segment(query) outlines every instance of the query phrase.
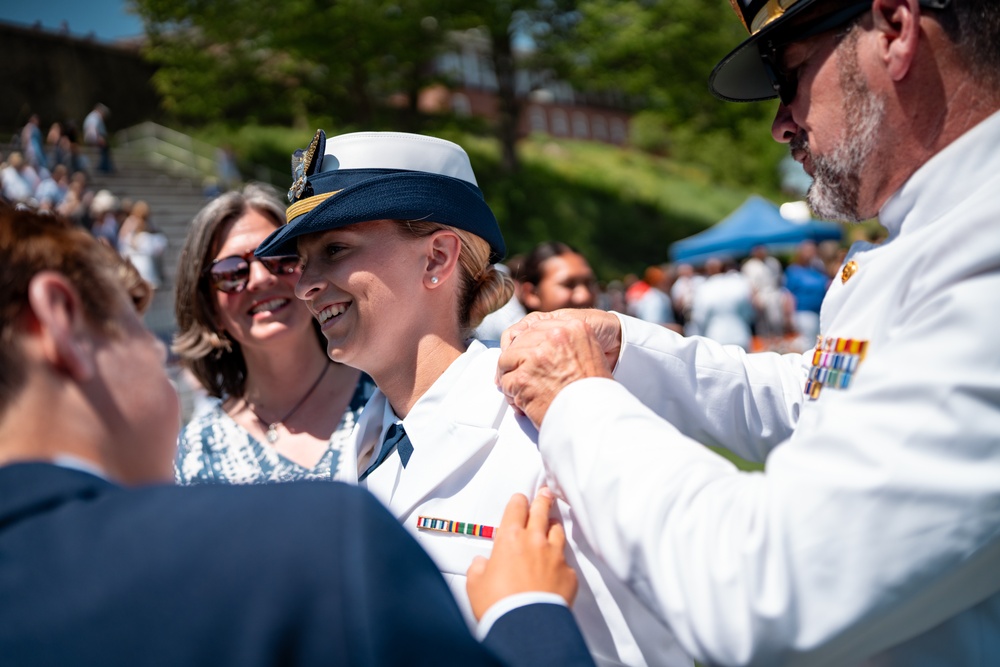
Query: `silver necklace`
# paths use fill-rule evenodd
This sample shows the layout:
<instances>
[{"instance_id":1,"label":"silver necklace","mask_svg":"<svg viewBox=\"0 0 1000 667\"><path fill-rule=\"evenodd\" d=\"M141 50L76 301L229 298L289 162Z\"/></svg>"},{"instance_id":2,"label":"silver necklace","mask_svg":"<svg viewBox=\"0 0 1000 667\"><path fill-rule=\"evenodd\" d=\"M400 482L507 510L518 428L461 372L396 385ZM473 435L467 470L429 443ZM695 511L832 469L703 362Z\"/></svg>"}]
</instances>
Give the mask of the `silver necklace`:
<instances>
[{"instance_id":1,"label":"silver necklace","mask_svg":"<svg viewBox=\"0 0 1000 667\"><path fill-rule=\"evenodd\" d=\"M279 434L277 428L294 415L297 411L311 395L318 386L324 377L327 371L332 364L327 363L316 380L298 402L280 419L270 423L261 418L254 406L244 396L244 401L247 407L262 426L266 427L265 437L270 444L274 444L279 438Z\"/></svg>"}]
</instances>

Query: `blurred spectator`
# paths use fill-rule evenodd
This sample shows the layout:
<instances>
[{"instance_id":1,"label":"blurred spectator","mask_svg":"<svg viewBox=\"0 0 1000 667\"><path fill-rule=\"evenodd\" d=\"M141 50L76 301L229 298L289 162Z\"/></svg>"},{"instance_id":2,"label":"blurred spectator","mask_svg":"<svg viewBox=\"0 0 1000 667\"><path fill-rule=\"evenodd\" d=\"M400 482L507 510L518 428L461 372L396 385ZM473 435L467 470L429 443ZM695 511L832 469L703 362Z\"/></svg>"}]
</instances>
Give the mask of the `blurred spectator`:
<instances>
[{"instance_id":1,"label":"blurred spectator","mask_svg":"<svg viewBox=\"0 0 1000 667\"><path fill-rule=\"evenodd\" d=\"M79 171L73 173L70 179L68 190L61 205L57 209L60 214L72 220L77 224L89 230L92 226L92 220L89 213L94 193L87 188L87 177L85 172Z\"/></svg>"},{"instance_id":2,"label":"blurred spectator","mask_svg":"<svg viewBox=\"0 0 1000 667\"><path fill-rule=\"evenodd\" d=\"M37 187L35 191L35 198L38 202L40 208L45 207L49 209L54 209L60 206L63 202L69 189L69 181L67 169L63 164L56 164L53 169L50 176L42 180Z\"/></svg>"},{"instance_id":3,"label":"blurred spectator","mask_svg":"<svg viewBox=\"0 0 1000 667\"><path fill-rule=\"evenodd\" d=\"M242 178L237 165L235 154L231 146L224 145L217 150L216 159L219 186L224 190L231 190L237 188L241 184Z\"/></svg>"},{"instance_id":4,"label":"blurred spectator","mask_svg":"<svg viewBox=\"0 0 1000 667\"><path fill-rule=\"evenodd\" d=\"M706 279L695 292L691 318L703 335L723 344L738 345L746 350L750 350L751 336L750 324L755 316L751 300L751 290L749 284L742 274L735 270L735 264L725 265L721 259L711 258L705 264Z\"/></svg>"},{"instance_id":5,"label":"blurred spectator","mask_svg":"<svg viewBox=\"0 0 1000 667\"><path fill-rule=\"evenodd\" d=\"M56 121L51 124L46 136L46 144L54 147L57 143L59 138L63 136L62 124L58 121Z\"/></svg>"},{"instance_id":6,"label":"blurred spectator","mask_svg":"<svg viewBox=\"0 0 1000 667\"><path fill-rule=\"evenodd\" d=\"M634 273L628 273L623 278L623 282L625 289L626 313L629 312L632 306L645 292L648 288L648 284L643 281Z\"/></svg>"},{"instance_id":7,"label":"blurred spectator","mask_svg":"<svg viewBox=\"0 0 1000 667\"><path fill-rule=\"evenodd\" d=\"M799 335L799 341L803 348L811 346L820 332L819 310L830 282L826 272L815 265L818 261L816 244L810 241L805 241L800 244L794 258L785 271L785 280L786 288L793 298L795 303L794 318L795 329Z\"/></svg>"},{"instance_id":8,"label":"blurred spectator","mask_svg":"<svg viewBox=\"0 0 1000 667\"><path fill-rule=\"evenodd\" d=\"M751 250L751 257L744 262L741 271L751 287L752 299L755 310L754 330L757 336L771 338L783 336L786 328L783 304L784 296L781 287L783 272L780 262L768 253L764 246L757 246Z\"/></svg>"},{"instance_id":9,"label":"blurred spectator","mask_svg":"<svg viewBox=\"0 0 1000 667\"><path fill-rule=\"evenodd\" d=\"M613 311L621 313L626 313L627 307L625 297L625 284L620 280L610 280L603 291L598 297L598 307L603 310L608 311Z\"/></svg>"},{"instance_id":10,"label":"blurred spectator","mask_svg":"<svg viewBox=\"0 0 1000 667\"><path fill-rule=\"evenodd\" d=\"M691 314L694 301L694 296L698 288L704 282L704 277L698 274L691 264L684 263L676 266L676 276L670 294L675 311L680 317L680 323L684 328L685 335L695 335L699 332L691 320Z\"/></svg>"},{"instance_id":11,"label":"blurred spectator","mask_svg":"<svg viewBox=\"0 0 1000 667\"><path fill-rule=\"evenodd\" d=\"M672 282L672 277L669 271L660 266L650 266L645 269L643 280L636 283L646 286L641 294L629 307L630 314L642 320L659 324L680 332L681 327L676 323L672 301L668 295Z\"/></svg>"},{"instance_id":12,"label":"blurred spectator","mask_svg":"<svg viewBox=\"0 0 1000 667\"><path fill-rule=\"evenodd\" d=\"M121 255L129 260L153 289L159 288L162 283L159 261L168 244L166 236L151 229L149 225L150 207L145 201L139 200L131 208L130 214L123 222L118 235L118 248Z\"/></svg>"},{"instance_id":13,"label":"blurred spectator","mask_svg":"<svg viewBox=\"0 0 1000 667\"><path fill-rule=\"evenodd\" d=\"M133 206L133 200L127 197L121 197L119 200L118 207L115 213L115 217L117 221L118 236L120 239L123 224L125 221L131 214Z\"/></svg>"},{"instance_id":14,"label":"blurred spectator","mask_svg":"<svg viewBox=\"0 0 1000 667\"><path fill-rule=\"evenodd\" d=\"M36 114L32 114L21 132L20 138L21 146L26 163L36 170L44 170L48 168L46 156L44 151L42 134L40 127L40 117Z\"/></svg>"},{"instance_id":15,"label":"blurred spectator","mask_svg":"<svg viewBox=\"0 0 1000 667\"><path fill-rule=\"evenodd\" d=\"M48 148L48 164L50 169L54 170L55 166L59 165L63 165L70 171L74 170L72 155L69 145L68 139L64 142L64 136L61 124L55 121L50 127L46 137L46 144Z\"/></svg>"},{"instance_id":16,"label":"blurred spectator","mask_svg":"<svg viewBox=\"0 0 1000 667\"><path fill-rule=\"evenodd\" d=\"M105 241L113 248L118 248L118 221L116 215L119 209L119 200L108 190L101 190L94 197L90 207L91 231L94 236Z\"/></svg>"},{"instance_id":17,"label":"blurred spectator","mask_svg":"<svg viewBox=\"0 0 1000 667\"><path fill-rule=\"evenodd\" d=\"M848 250L837 241L831 240L826 240L819 243L817 247L817 254L819 259L823 265L823 270L831 280L839 274Z\"/></svg>"},{"instance_id":18,"label":"blurred spectator","mask_svg":"<svg viewBox=\"0 0 1000 667\"><path fill-rule=\"evenodd\" d=\"M225 191L220 184L217 178L213 176L208 176L203 179L202 192L203 197L208 201L212 201L219 196Z\"/></svg>"},{"instance_id":19,"label":"blurred spectator","mask_svg":"<svg viewBox=\"0 0 1000 667\"><path fill-rule=\"evenodd\" d=\"M2 195L10 202L34 205L34 192L40 180L35 170L28 165L20 152L12 152L8 158L7 165L0 176L0 184L2 184Z\"/></svg>"},{"instance_id":20,"label":"blurred spectator","mask_svg":"<svg viewBox=\"0 0 1000 667\"><path fill-rule=\"evenodd\" d=\"M50 127L46 139L46 143L48 147L48 163L49 169L54 169L56 165L64 165L69 174L85 168L85 162L79 154L78 148L75 144L75 131L68 122L65 126L59 122L54 122Z\"/></svg>"},{"instance_id":21,"label":"blurred spectator","mask_svg":"<svg viewBox=\"0 0 1000 667\"><path fill-rule=\"evenodd\" d=\"M547 241L536 246L525 258L519 278L521 283L520 294L522 304L527 312L538 311L547 312L563 308L589 308L594 306L596 301L596 280L588 261L568 244L556 241Z\"/></svg>"},{"instance_id":22,"label":"blurred spectator","mask_svg":"<svg viewBox=\"0 0 1000 667\"><path fill-rule=\"evenodd\" d=\"M98 103L90 113L84 119L83 125L84 143L96 146L100 149L100 161L98 169L103 173L113 173L114 169L111 158L109 137L105 122L111 111L105 105Z\"/></svg>"}]
</instances>

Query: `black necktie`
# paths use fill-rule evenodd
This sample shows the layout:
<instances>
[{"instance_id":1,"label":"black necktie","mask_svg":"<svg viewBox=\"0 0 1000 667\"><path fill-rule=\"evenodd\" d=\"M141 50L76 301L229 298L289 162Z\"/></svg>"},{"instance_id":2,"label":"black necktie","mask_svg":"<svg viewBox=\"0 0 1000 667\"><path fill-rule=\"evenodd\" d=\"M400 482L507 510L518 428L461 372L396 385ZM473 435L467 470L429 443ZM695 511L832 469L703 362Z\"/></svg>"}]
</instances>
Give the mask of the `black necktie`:
<instances>
[{"instance_id":1,"label":"black necktie","mask_svg":"<svg viewBox=\"0 0 1000 667\"><path fill-rule=\"evenodd\" d=\"M394 423L389 428L386 433L380 450L377 456L367 469L359 478L359 482L364 480L380 465L385 461L394 449L398 449L401 462L403 467L405 468L413 451L413 447L401 423Z\"/></svg>"}]
</instances>

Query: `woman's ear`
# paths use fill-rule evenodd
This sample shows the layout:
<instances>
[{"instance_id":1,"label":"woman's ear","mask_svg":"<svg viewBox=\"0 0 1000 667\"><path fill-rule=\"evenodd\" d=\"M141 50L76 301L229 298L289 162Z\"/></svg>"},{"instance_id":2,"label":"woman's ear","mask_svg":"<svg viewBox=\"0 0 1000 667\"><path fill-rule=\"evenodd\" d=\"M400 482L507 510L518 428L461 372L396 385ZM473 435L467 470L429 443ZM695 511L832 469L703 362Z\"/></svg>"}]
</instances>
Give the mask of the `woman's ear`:
<instances>
[{"instance_id":1,"label":"woman's ear","mask_svg":"<svg viewBox=\"0 0 1000 667\"><path fill-rule=\"evenodd\" d=\"M424 277L424 283L428 288L433 289L446 282L457 271L461 247L461 241L456 233L447 230L437 230L427 238L427 262Z\"/></svg>"},{"instance_id":2,"label":"woman's ear","mask_svg":"<svg viewBox=\"0 0 1000 667\"><path fill-rule=\"evenodd\" d=\"M44 271L35 275L29 283L28 300L37 328L41 353L45 361L53 367L79 381L88 380L96 369L93 357L92 331L85 318L79 293L66 277L54 271Z\"/></svg>"}]
</instances>

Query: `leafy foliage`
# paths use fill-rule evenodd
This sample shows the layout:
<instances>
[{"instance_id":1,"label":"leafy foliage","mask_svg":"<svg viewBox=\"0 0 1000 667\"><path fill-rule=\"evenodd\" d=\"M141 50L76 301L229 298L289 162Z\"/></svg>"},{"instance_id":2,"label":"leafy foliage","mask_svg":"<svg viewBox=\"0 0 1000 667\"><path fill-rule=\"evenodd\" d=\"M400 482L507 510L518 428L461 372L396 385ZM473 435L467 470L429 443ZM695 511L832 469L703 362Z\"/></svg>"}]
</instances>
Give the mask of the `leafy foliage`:
<instances>
[{"instance_id":1,"label":"leafy foliage","mask_svg":"<svg viewBox=\"0 0 1000 667\"><path fill-rule=\"evenodd\" d=\"M562 28L570 24L576 5L576 0L490 0L475 2L464 0L439 0L436 5L447 29L456 30L478 28L487 36L490 46L490 57L497 84L498 116L496 131L502 150L502 163L507 171L516 171L519 165L515 148L518 138L518 128L522 104L516 93L516 74L518 66L515 57L514 42L518 35L532 40L540 51L544 51L547 44L562 33Z\"/></svg>"},{"instance_id":2,"label":"leafy foliage","mask_svg":"<svg viewBox=\"0 0 1000 667\"><path fill-rule=\"evenodd\" d=\"M433 25L421 20L427 13L428 0L219 0L130 0L134 10L144 19L150 40L148 57L162 66L155 81L170 112L182 122L256 119L291 122L303 127L309 113L329 114L344 122L373 123L382 100L392 93L414 94L430 80L429 63L441 39ZM416 104L407 104L403 109L414 110Z\"/></svg>"},{"instance_id":3,"label":"leafy foliage","mask_svg":"<svg viewBox=\"0 0 1000 667\"><path fill-rule=\"evenodd\" d=\"M565 72L577 85L589 89L621 90L632 96L643 113L637 127L640 143L653 139L658 150L667 150L680 160L705 164L716 178L733 183L774 186L777 162L786 151L771 141L769 128L775 107L770 104L736 104L719 102L710 92L706 81L714 65L746 35L726 2L695 0L647 0L629 3L616 0L581 0L575 29L557 47L565 64ZM659 137L648 136L658 131Z\"/></svg>"}]
</instances>

